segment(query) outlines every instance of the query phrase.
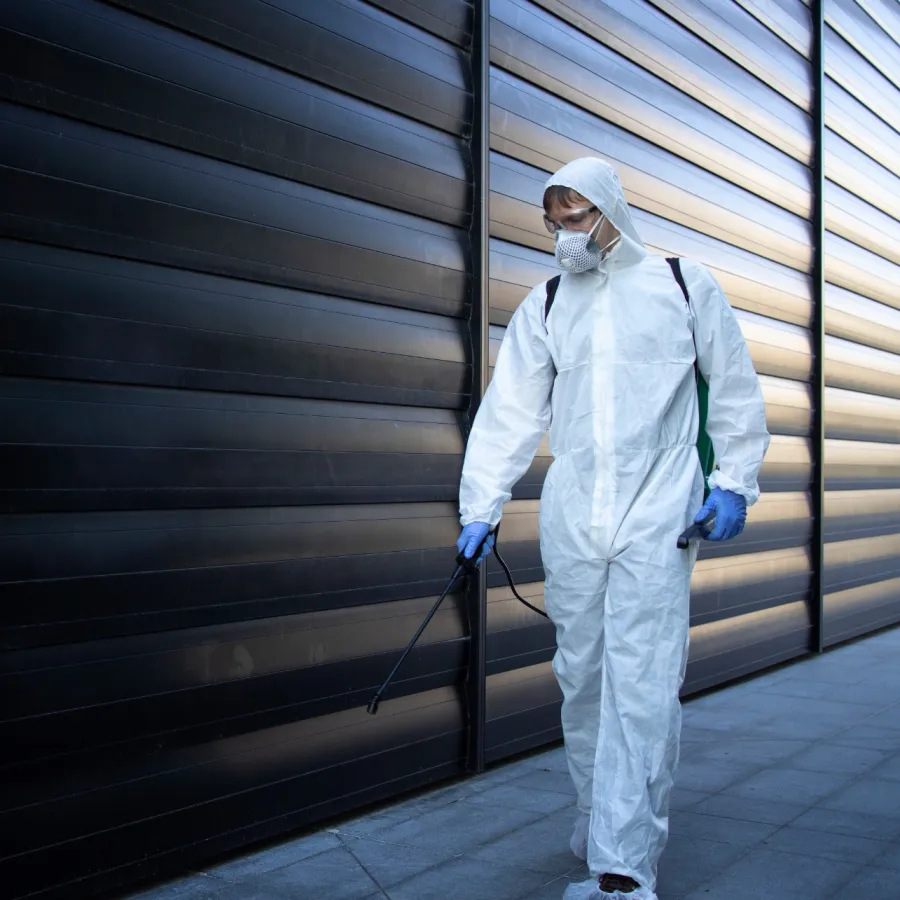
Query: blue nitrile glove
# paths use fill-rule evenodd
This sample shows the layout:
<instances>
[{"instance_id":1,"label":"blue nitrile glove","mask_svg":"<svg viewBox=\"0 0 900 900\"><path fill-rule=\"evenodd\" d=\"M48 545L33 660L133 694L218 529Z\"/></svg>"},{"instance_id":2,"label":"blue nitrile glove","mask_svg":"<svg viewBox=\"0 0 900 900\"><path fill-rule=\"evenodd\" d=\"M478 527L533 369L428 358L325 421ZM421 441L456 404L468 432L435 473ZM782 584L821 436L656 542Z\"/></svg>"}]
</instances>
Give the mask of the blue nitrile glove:
<instances>
[{"instance_id":1,"label":"blue nitrile glove","mask_svg":"<svg viewBox=\"0 0 900 900\"><path fill-rule=\"evenodd\" d=\"M473 522L463 528L457 543L457 548L467 559L471 559L482 540L491 529L487 523L479 522ZM491 552L495 542L495 535L489 535L475 564L479 565Z\"/></svg>"},{"instance_id":2,"label":"blue nitrile glove","mask_svg":"<svg viewBox=\"0 0 900 900\"><path fill-rule=\"evenodd\" d=\"M746 500L740 495L734 492L713 487L704 505L695 518L695 522L701 522L712 510L716 516L716 524L714 529L706 538L711 541L722 541L729 540L737 536L743 531L746 520Z\"/></svg>"}]
</instances>

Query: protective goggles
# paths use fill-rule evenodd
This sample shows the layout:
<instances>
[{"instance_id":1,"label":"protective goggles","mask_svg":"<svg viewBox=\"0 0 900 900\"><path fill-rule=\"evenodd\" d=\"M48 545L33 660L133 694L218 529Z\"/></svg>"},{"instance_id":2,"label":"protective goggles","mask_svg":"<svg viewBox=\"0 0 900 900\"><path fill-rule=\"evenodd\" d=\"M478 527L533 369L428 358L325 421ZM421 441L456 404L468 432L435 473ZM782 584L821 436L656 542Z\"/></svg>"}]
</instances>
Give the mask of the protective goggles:
<instances>
[{"instance_id":1,"label":"protective goggles","mask_svg":"<svg viewBox=\"0 0 900 900\"><path fill-rule=\"evenodd\" d=\"M595 206L587 208L573 210L565 216L557 220L552 220L545 214L543 217L544 224L550 234L555 234L560 231L567 230L584 230L584 226L588 224L592 215L600 210Z\"/></svg>"}]
</instances>

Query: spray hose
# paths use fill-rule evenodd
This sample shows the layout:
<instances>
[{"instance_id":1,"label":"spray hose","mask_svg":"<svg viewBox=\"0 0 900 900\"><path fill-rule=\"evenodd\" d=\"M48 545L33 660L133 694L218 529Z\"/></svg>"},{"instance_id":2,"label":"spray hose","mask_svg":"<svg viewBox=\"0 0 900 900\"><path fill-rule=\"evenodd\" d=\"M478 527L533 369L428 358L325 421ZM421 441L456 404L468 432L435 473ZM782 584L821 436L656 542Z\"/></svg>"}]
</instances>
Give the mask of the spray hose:
<instances>
[{"instance_id":1,"label":"spray hose","mask_svg":"<svg viewBox=\"0 0 900 900\"><path fill-rule=\"evenodd\" d=\"M462 574L468 576L474 575L478 568L478 561L486 541L492 534L495 539L494 552L505 574L514 597L531 610L545 618L549 618L546 612L531 604L519 594L510 570L498 551L497 545L499 525L484 536L471 557L466 557L461 551L456 558L456 568L439 597L406 647L391 671L370 701L367 710L370 714L375 715L383 696L400 667L414 647L444 600Z\"/></svg>"}]
</instances>

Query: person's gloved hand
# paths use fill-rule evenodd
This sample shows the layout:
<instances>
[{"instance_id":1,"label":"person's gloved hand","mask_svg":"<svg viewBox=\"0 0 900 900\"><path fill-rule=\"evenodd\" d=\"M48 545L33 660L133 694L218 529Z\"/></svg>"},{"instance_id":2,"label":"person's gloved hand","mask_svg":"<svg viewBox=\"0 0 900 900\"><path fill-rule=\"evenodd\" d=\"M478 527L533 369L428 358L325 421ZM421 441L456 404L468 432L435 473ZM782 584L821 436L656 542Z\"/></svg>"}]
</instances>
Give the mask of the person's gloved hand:
<instances>
[{"instance_id":1,"label":"person's gloved hand","mask_svg":"<svg viewBox=\"0 0 900 900\"><path fill-rule=\"evenodd\" d=\"M715 511L716 519L716 524L714 529L706 538L711 541L723 541L732 539L743 531L746 520L746 500L740 495L734 492L713 487L704 505L695 518L695 522L699 522L708 516L711 511Z\"/></svg>"},{"instance_id":2,"label":"person's gloved hand","mask_svg":"<svg viewBox=\"0 0 900 900\"><path fill-rule=\"evenodd\" d=\"M479 522L473 522L463 528L457 543L458 551L468 559L472 558L482 540L491 529L487 523ZM494 535L490 535L484 543L480 554L476 562L477 566L492 552L495 541Z\"/></svg>"}]
</instances>

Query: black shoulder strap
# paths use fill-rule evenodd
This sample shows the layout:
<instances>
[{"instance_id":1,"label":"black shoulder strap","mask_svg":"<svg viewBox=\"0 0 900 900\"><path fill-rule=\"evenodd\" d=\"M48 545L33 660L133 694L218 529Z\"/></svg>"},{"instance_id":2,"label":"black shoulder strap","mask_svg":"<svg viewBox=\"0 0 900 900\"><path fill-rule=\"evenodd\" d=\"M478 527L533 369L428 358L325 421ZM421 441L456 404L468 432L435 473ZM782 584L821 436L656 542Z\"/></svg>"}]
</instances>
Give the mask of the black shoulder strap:
<instances>
[{"instance_id":1,"label":"black shoulder strap","mask_svg":"<svg viewBox=\"0 0 900 900\"><path fill-rule=\"evenodd\" d=\"M682 272L679 258L667 258L666 260L672 270L674 276L684 296L686 303L690 304L690 296Z\"/></svg>"},{"instance_id":2,"label":"black shoulder strap","mask_svg":"<svg viewBox=\"0 0 900 900\"><path fill-rule=\"evenodd\" d=\"M685 301L690 311L690 295L682 272L679 258L667 258L666 260L672 270L674 276L684 296ZM695 335L691 334L694 343L695 355L694 365L695 377L699 383L700 375L699 364L697 356L696 341Z\"/></svg>"},{"instance_id":3,"label":"black shoulder strap","mask_svg":"<svg viewBox=\"0 0 900 900\"><path fill-rule=\"evenodd\" d=\"M561 275L557 275L546 282L546 296L544 321L546 325L548 315L554 302L556 294L560 284Z\"/></svg>"}]
</instances>

